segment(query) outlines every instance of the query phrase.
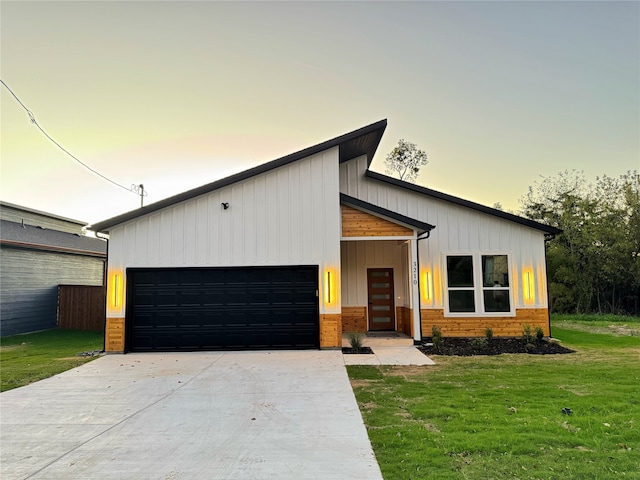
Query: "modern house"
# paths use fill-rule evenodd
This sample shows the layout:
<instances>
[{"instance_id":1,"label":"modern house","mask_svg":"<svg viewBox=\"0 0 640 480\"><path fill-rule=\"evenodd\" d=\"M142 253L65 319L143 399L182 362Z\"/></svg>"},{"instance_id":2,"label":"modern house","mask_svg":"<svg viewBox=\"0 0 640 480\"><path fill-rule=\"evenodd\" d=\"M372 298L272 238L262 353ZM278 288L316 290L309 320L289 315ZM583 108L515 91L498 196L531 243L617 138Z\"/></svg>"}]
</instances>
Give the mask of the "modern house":
<instances>
[{"instance_id":1,"label":"modern house","mask_svg":"<svg viewBox=\"0 0 640 480\"><path fill-rule=\"evenodd\" d=\"M560 232L552 227L368 170L387 125L384 120L259 166L93 225L93 230L109 233L106 350L113 352L166 350L289 348L339 348L343 332L386 330L404 332L416 341L429 336L435 324L448 336L482 336L489 326L496 336L521 335L523 325L540 326L549 334L545 260L545 237Z\"/></svg>"},{"instance_id":2,"label":"modern house","mask_svg":"<svg viewBox=\"0 0 640 480\"><path fill-rule=\"evenodd\" d=\"M83 230L87 223L5 202L0 202L0 336L4 336L53 328L57 327L58 286L62 284L102 286L104 282L104 271L106 256L106 240L84 236Z\"/></svg>"}]
</instances>

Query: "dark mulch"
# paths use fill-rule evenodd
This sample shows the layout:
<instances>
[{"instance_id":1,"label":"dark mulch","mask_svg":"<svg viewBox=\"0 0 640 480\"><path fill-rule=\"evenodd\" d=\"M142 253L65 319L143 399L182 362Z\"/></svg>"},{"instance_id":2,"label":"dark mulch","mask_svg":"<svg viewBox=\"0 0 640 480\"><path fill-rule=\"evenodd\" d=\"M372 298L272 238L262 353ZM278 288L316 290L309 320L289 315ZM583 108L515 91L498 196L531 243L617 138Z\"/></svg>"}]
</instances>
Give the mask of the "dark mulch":
<instances>
[{"instance_id":1,"label":"dark mulch","mask_svg":"<svg viewBox=\"0 0 640 480\"><path fill-rule=\"evenodd\" d=\"M349 347L343 347L342 349L342 353L345 354L373 354L372 348L364 346L366 347L361 347L359 351L357 351Z\"/></svg>"},{"instance_id":2,"label":"dark mulch","mask_svg":"<svg viewBox=\"0 0 640 480\"><path fill-rule=\"evenodd\" d=\"M563 354L574 353L574 351L565 347L554 341L550 341L546 339L539 340L535 339L531 343L527 344L520 338L494 338L488 343L485 338L474 338L444 337L442 346L437 350L431 345L426 345L426 343L431 343L433 339L427 339L422 346L418 347L424 354L429 355L465 356L484 355L497 355L505 353L548 354Z\"/></svg>"}]
</instances>

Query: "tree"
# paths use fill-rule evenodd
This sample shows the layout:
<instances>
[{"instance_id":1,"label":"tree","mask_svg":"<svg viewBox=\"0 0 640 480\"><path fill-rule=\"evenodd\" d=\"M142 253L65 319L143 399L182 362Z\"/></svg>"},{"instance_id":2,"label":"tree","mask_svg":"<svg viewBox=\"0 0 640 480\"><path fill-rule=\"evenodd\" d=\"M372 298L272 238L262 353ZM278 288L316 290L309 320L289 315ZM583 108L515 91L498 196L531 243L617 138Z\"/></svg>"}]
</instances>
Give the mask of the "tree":
<instances>
[{"instance_id":1,"label":"tree","mask_svg":"<svg viewBox=\"0 0 640 480\"><path fill-rule=\"evenodd\" d=\"M547 177L529 189L528 193L521 201L523 207L522 214L529 218L561 228L563 232L547 243L547 253L550 302L553 311L572 313L631 313L638 314L640 297L640 175L636 172L629 172L616 178L605 176L596 179L596 184L588 184L582 173L564 171L554 178Z\"/></svg>"},{"instance_id":2,"label":"tree","mask_svg":"<svg viewBox=\"0 0 640 480\"><path fill-rule=\"evenodd\" d=\"M428 163L427 153L417 148L416 144L400 139L397 146L387 155L385 162L386 172L391 175L396 175L402 180L413 183L417 178L420 168Z\"/></svg>"}]
</instances>

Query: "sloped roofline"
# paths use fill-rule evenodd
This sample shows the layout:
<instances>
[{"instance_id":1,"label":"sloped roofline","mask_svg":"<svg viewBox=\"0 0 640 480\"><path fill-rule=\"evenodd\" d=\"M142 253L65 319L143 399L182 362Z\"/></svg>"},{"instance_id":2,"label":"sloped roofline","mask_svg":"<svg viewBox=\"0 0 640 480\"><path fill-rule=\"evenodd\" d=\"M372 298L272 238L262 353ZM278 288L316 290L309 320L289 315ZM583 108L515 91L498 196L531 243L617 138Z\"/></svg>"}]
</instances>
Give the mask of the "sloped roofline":
<instances>
[{"instance_id":1,"label":"sloped roofline","mask_svg":"<svg viewBox=\"0 0 640 480\"><path fill-rule=\"evenodd\" d=\"M33 250L40 250L54 252L67 253L105 258L107 249L107 243L104 239L95 238L29 225L25 225L7 220L0 220L0 246Z\"/></svg>"},{"instance_id":2,"label":"sloped roofline","mask_svg":"<svg viewBox=\"0 0 640 480\"><path fill-rule=\"evenodd\" d=\"M419 235L430 231L435 228L435 226L397 213L378 206L341 193L340 196L340 203L349 206L368 212L370 212L378 216L388 217L387 218L412 227L418 230Z\"/></svg>"},{"instance_id":3,"label":"sloped roofline","mask_svg":"<svg viewBox=\"0 0 640 480\"><path fill-rule=\"evenodd\" d=\"M522 217L457 197L391 177L370 170L366 170L365 175L369 178L409 190L441 200L458 205L487 214L532 228L544 232L545 234L554 235L560 234L563 230L547 225Z\"/></svg>"},{"instance_id":4,"label":"sloped roofline","mask_svg":"<svg viewBox=\"0 0 640 480\"><path fill-rule=\"evenodd\" d=\"M87 222L81 220L73 219L55 214L47 212L42 211L28 207L11 203L4 201L0 201L0 209L4 207L25 212L39 215L53 219L60 220L75 224L82 227L86 226Z\"/></svg>"},{"instance_id":5,"label":"sloped roofline","mask_svg":"<svg viewBox=\"0 0 640 480\"><path fill-rule=\"evenodd\" d=\"M363 155L367 155L367 160L370 165L387 125L387 120L385 119L348 133L307 148L244 171L162 200L146 206L91 225L91 229L97 232L107 232L112 227L170 206L211 192L305 158L337 146L339 147L339 162L342 163Z\"/></svg>"}]
</instances>

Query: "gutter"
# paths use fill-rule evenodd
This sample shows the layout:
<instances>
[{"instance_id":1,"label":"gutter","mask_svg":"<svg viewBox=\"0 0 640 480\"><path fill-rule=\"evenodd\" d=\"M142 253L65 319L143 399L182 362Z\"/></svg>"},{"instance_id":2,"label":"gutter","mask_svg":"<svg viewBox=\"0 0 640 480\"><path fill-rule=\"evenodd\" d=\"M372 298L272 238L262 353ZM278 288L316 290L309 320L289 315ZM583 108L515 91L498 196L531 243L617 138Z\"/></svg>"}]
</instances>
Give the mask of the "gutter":
<instances>
[{"instance_id":1,"label":"gutter","mask_svg":"<svg viewBox=\"0 0 640 480\"><path fill-rule=\"evenodd\" d=\"M45 251L57 253L63 253L87 256L106 258L106 253L88 250L80 249L58 246L38 244L8 240L0 240L0 245L6 247L27 249Z\"/></svg>"}]
</instances>

